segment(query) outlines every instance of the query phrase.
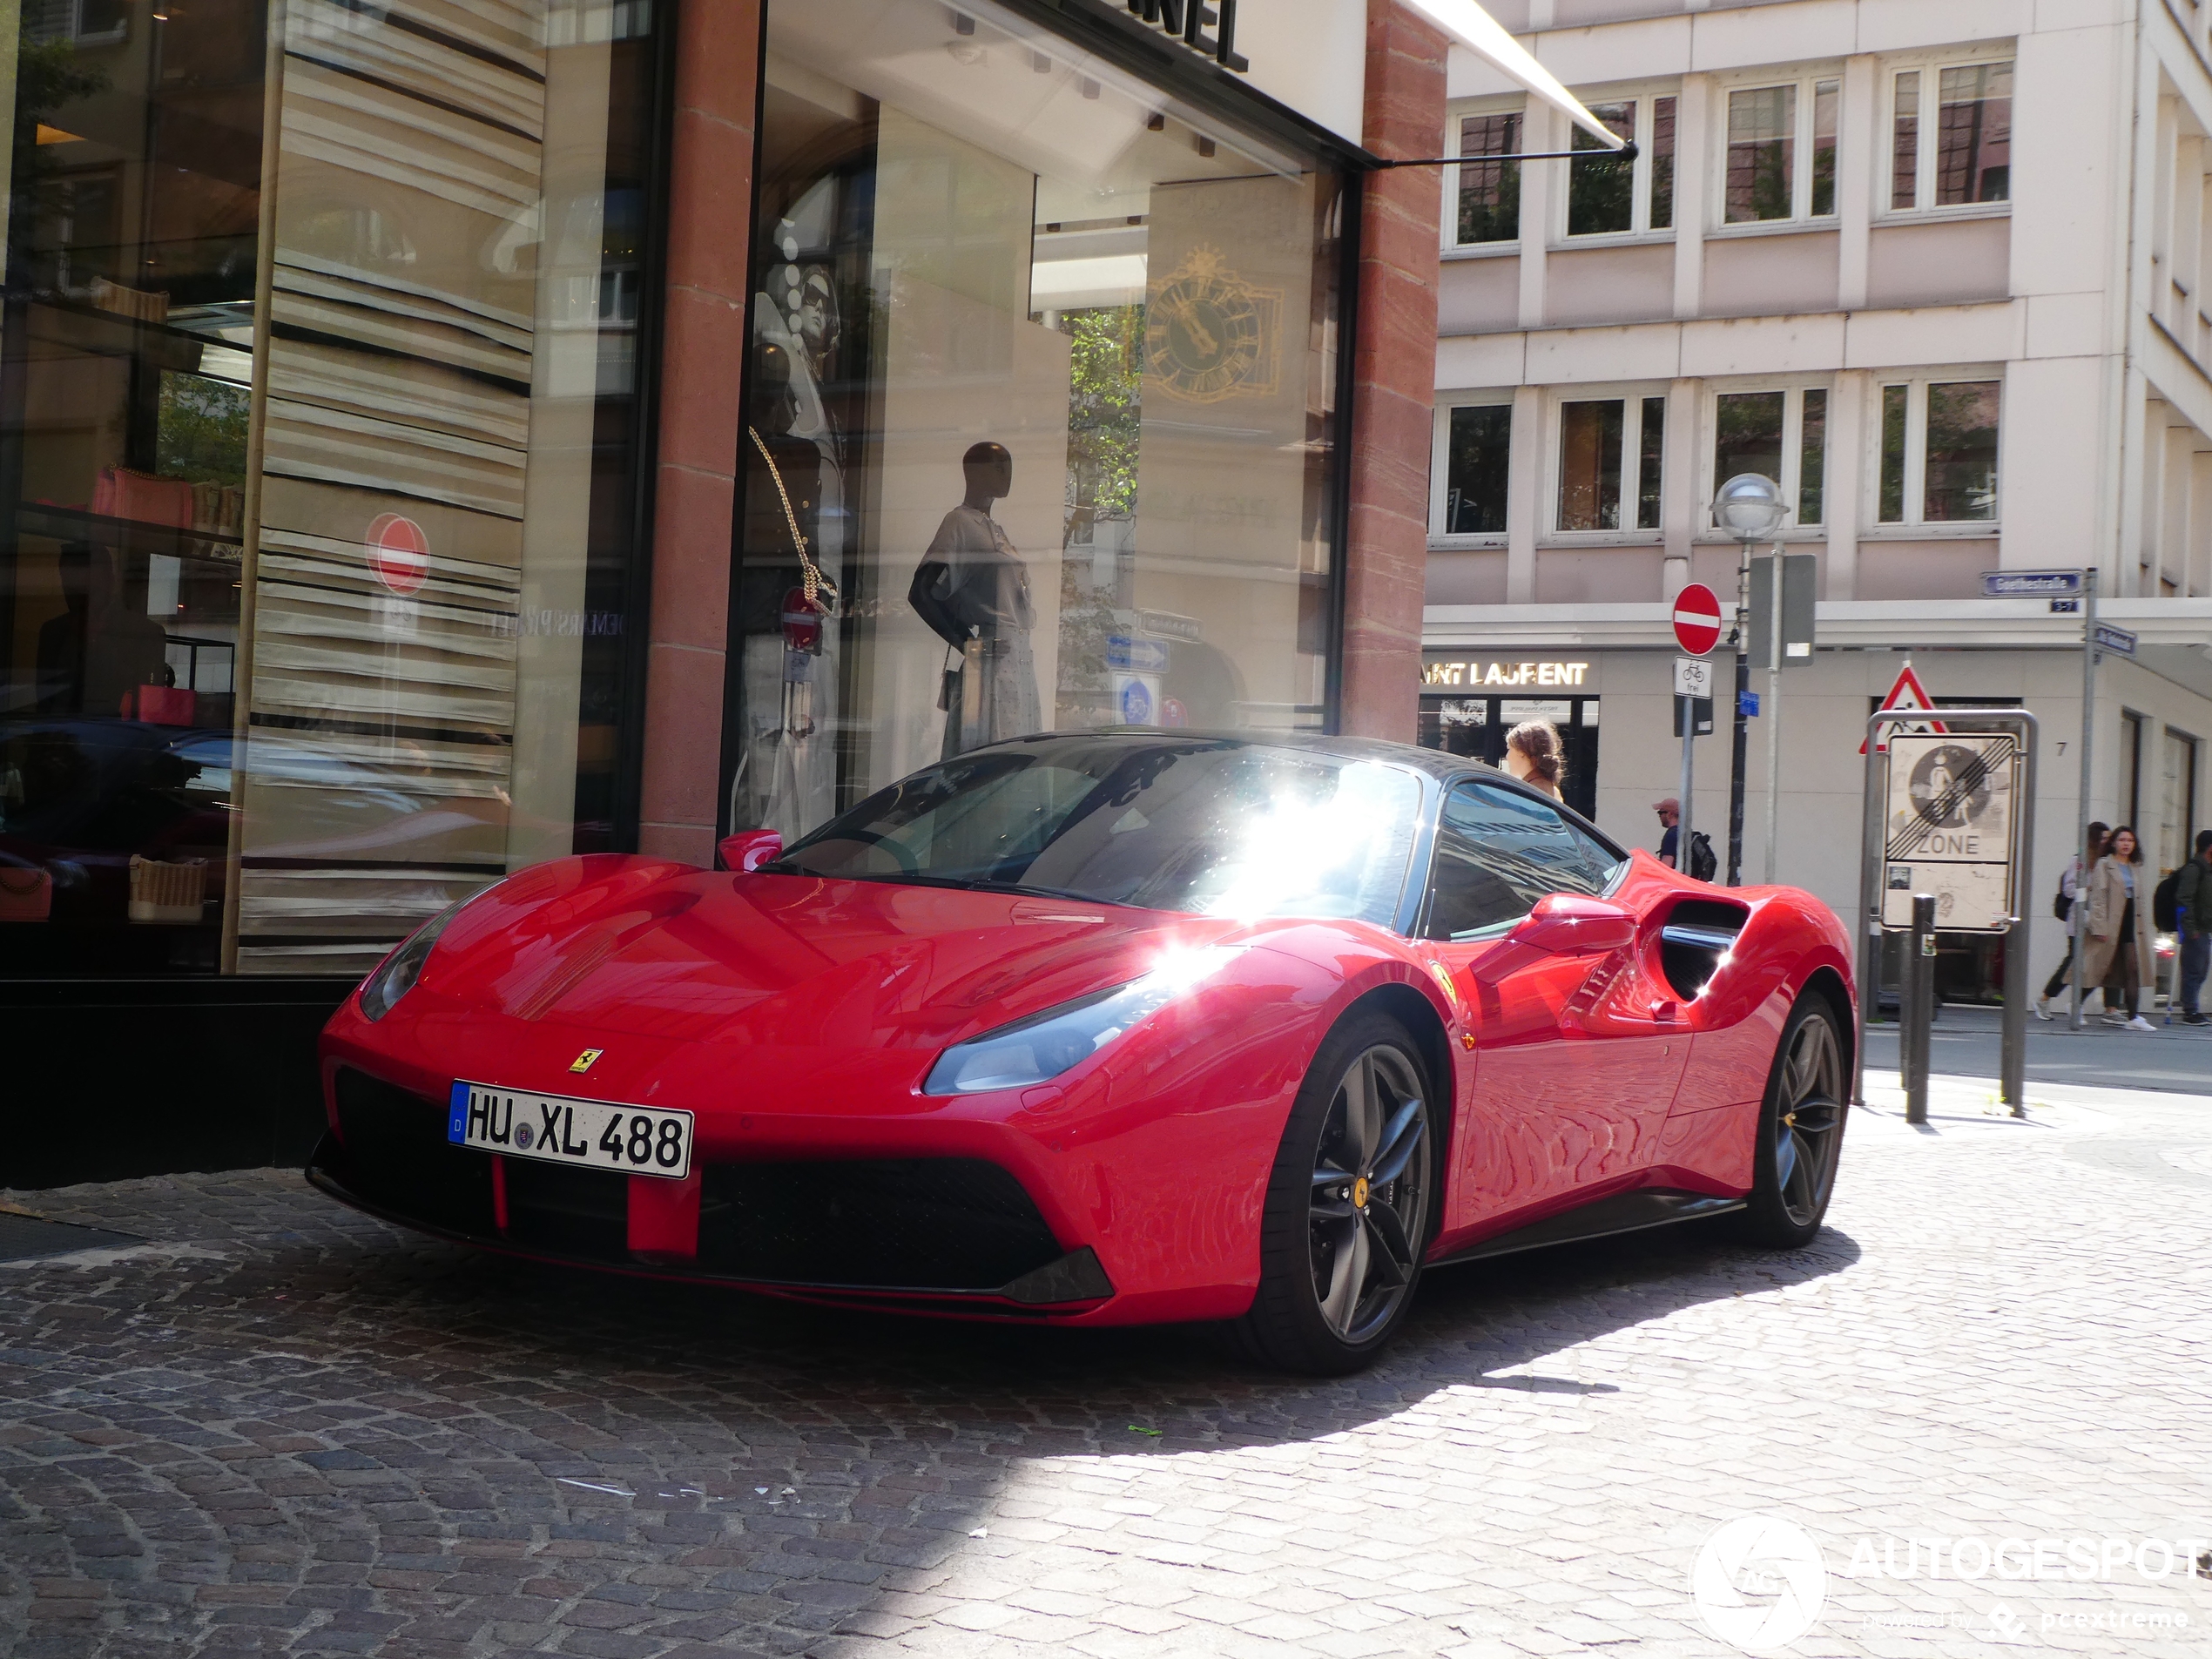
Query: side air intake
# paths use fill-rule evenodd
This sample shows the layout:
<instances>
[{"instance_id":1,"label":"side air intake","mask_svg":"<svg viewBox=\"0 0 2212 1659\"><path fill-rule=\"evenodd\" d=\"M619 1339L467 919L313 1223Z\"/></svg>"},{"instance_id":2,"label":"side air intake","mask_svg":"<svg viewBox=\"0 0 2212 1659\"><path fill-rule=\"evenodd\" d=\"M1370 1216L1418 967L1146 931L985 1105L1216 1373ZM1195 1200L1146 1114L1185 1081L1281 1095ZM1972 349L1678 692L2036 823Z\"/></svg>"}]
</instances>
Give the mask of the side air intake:
<instances>
[{"instance_id":1,"label":"side air intake","mask_svg":"<svg viewBox=\"0 0 2212 1659\"><path fill-rule=\"evenodd\" d=\"M1687 900L1677 903L1663 922L1660 935L1662 968L1671 987L1684 1001L1695 1000L1732 949L1749 916L1747 908L1718 900Z\"/></svg>"}]
</instances>

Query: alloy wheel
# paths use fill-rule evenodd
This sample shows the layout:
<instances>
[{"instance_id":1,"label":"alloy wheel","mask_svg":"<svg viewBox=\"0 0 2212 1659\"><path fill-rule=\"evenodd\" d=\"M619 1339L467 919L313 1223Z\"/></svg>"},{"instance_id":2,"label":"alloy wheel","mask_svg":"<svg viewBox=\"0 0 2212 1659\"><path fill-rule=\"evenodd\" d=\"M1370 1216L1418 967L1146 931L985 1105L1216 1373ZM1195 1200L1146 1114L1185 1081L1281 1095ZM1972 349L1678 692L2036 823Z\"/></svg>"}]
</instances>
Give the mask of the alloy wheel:
<instances>
[{"instance_id":1,"label":"alloy wheel","mask_svg":"<svg viewBox=\"0 0 2212 1659\"><path fill-rule=\"evenodd\" d=\"M1323 1320L1338 1339L1357 1344L1386 1322L1409 1291L1415 1276L1432 1184L1427 1117L1419 1072L1410 1056L1393 1044L1371 1046L1354 1057L1341 1076L1323 1123L1312 1180L1309 1249L1313 1287Z\"/></svg>"},{"instance_id":2,"label":"alloy wheel","mask_svg":"<svg viewBox=\"0 0 2212 1659\"><path fill-rule=\"evenodd\" d=\"M1836 1172L1844 1108L1841 1051L1831 1024L1824 1017L1805 1018L1795 1034L1783 1070L1774 1130L1776 1186L1784 1210L1793 1226L1810 1226L1823 1212Z\"/></svg>"}]
</instances>

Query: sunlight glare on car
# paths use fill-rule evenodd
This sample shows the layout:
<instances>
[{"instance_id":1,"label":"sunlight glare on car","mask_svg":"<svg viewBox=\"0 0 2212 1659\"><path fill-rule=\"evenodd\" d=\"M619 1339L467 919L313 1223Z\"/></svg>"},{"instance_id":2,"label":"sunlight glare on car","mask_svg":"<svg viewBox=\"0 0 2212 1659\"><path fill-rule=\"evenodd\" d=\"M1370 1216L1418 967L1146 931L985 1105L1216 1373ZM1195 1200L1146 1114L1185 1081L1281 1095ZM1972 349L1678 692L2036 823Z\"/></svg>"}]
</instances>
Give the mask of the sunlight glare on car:
<instances>
[{"instance_id":1,"label":"sunlight glare on car","mask_svg":"<svg viewBox=\"0 0 2212 1659\"><path fill-rule=\"evenodd\" d=\"M1206 914L1242 920L1297 914L1333 918L1360 914L1369 887L1379 880L1395 880L1402 872L1413 779L1399 767L1354 761L1336 770L1333 792L1324 799L1279 788L1264 807L1252 812L1239 829L1235 849L1213 876L1219 887L1199 906Z\"/></svg>"}]
</instances>

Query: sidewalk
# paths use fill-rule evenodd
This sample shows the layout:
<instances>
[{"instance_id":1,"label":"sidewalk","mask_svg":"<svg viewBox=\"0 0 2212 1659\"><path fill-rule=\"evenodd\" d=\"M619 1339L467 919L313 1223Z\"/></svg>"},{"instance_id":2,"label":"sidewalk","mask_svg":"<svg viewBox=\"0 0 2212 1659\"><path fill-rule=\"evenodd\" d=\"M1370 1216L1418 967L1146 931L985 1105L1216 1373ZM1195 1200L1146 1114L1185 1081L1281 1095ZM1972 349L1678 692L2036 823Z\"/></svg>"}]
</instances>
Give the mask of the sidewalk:
<instances>
[{"instance_id":1,"label":"sidewalk","mask_svg":"<svg viewBox=\"0 0 2212 1659\"><path fill-rule=\"evenodd\" d=\"M2027 1025L2026 1076L2030 1082L2093 1084L2106 1089L2161 1090L2195 1096L2212 1095L2212 1027L2165 1026L2163 1010L2151 1012L2152 1032L2135 1032L2103 1025L2094 1011L2081 1033L2070 1031L2061 1018L2040 1022L2031 1010ZM1965 1077L1997 1077L2000 1073L2000 1009L1951 1004L1940 1009L1932 1032L1931 1072ZM1898 1027L1869 1023L1865 1060L1870 1077L1898 1072Z\"/></svg>"}]
</instances>

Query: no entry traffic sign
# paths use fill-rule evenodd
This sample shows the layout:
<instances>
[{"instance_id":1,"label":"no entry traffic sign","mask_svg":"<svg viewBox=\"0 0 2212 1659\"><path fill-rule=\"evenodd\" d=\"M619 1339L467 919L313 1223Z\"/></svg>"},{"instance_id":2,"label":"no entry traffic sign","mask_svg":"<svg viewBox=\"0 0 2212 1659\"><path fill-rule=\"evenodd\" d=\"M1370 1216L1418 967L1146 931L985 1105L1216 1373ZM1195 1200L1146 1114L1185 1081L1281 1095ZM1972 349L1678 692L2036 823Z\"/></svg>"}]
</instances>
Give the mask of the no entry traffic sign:
<instances>
[{"instance_id":1,"label":"no entry traffic sign","mask_svg":"<svg viewBox=\"0 0 2212 1659\"><path fill-rule=\"evenodd\" d=\"M369 526L365 543L371 568L381 582L392 592L404 598L423 587L430 569L427 536L418 523L397 514L387 513L378 516Z\"/></svg>"},{"instance_id":2,"label":"no entry traffic sign","mask_svg":"<svg viewBox=\"0 0 2212 1659\"><path fill-rule=\"evenodd\" d=\"M1682 590L1674 602L1673 629L1682 650L1702 657L1717 643L1722 628L1722 614L1718 599L1711 589L1701 583L1691 583Z\"/></svg>"}]
</instances>

